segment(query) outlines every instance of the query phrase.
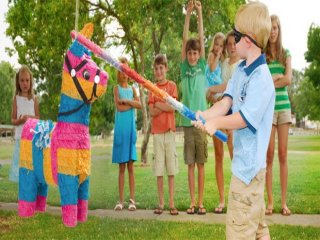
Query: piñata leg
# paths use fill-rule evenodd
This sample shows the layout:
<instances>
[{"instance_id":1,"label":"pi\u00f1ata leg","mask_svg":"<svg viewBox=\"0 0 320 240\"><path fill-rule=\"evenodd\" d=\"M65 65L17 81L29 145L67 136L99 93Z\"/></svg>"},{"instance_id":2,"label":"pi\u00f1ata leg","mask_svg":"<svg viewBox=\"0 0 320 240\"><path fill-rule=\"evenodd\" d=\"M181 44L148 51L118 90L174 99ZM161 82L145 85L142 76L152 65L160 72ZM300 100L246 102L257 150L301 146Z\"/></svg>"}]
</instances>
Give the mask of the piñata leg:
<instances>
[{"instance_id":1,"label":"pi\u00f1ata leg","mask_svg":"<svg viewBox=\"0 0 320 240\"><path fill-rule=\"evenodd\" d=\"M18 215L21 217L30 217L34 215L36 207L37 186L34 171L19 167L19 190L18 211Z\"/></svg>"},{"instance_id":2,"label":"pi\u00f1ata leg","mask_svg":"<svg viewBox=\"0 0 320 240\"><path fill-rule=\"evenodd\" d=\"M85 181L80 184L78 191L78 213L77 218L79 222L85 222L87 221L88 209L89 188L89 179L88 177Z\"/></svg>"},{"instance_id":3,"label":"pi\u00f1ata leg","mask_svg":"<svg viewBox=\"0 0 320 240\"><path fill-rule=\"evenodd\" d=\"M37 191L36 204L36 208L35 210L39 212L45 212L46 210L47 195L48 191L48 185L44 183L38 183Z\"/></svg>"},{"instance_id":4,"label":"pi\u00f1ata leg","mask_svg":"<svg viewBox=\"0 0 320 240\"><path fill-rule=\"evenodd\" d=\"M33 166L33 151L32 147L33 143L32 142L34 131L32 131L35 127L38 121L37 119L28 119L25 124L21 135L20 148L19 176L19 185L18 208L18 215L22 217L30 217L34 215L35 211L37 191L36 177Z\"/></svg>"},{"instance_id":5,"label":"pi\u00f1ata leg","mask_svg":"<svg viewBox=\"0 0 320 240\"><path fill-rule=\"evenodd\" d=\"M79 180L78 176L75 176L67 175L59 173L58 176L58 182L61 200L62 212L62 220L65 225L69 227L75 227L77 224L77 212L78 206L77 208L78 200L78 194Z\"/></svg>"},{"instance_id":6,"label":"pi\u00f1ata leg","mask_svg":"<svg viewBox=\"0 0 320 240\"><path fill-rule=\"evenodd\" d=\"M35 134L33 138L32 145L33 166L34 170L36 185L36 201L35 210L41 212L45 212L46 208L46 204L48 191L48 186L45 180L44 175L43 152L43 148L38 147L36 143L37 141L39 145L39 139L41 135L42 134ZM35 133L40 133L39 128L39 124L45 121L43 121L39 120L35 128Z\"/></svg>"}]
</instances>

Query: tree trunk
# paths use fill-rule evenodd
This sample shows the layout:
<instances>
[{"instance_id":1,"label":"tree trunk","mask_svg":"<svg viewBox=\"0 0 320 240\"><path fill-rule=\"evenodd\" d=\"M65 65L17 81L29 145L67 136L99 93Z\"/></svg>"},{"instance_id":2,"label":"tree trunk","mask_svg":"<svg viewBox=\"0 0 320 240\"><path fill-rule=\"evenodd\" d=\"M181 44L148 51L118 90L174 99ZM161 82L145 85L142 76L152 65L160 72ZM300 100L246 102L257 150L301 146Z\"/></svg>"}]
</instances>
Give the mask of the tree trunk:
<instances>
[{"instance_id":1,"label":"tree trunk","mask_svg":"<svg viewBox=\"0 0 320 240\"><path fill-rule=\"evenodd\" d=\"M142 129L143 135L143 139L141 147L141 160L142 164L140 164L144 166L148 165L148 146L151 129L148 112L147 109L147 101L143 87L142 88L139 84L140 99L142 112L143 125ZM140 73L143 77L144 73L144 54L142 51L143 47L139 47L141 51L139 53L141 62L141 66Z\"/></svg>"},{"instance_id":2,"label":"tree trunk","mask_svg":"<svg viewBox=\"0 0 320 240\"><path fill-rule=\"evenodd\" d=\"M140 97L142 113L143 124L142 131L143 135L143 139L141 147L141 159L142 165L148 165L148 144L151 130L149 118L147 110L147 105L145 93L143 87L142 88L139 84Z\"/></svg>"}]
</instances>

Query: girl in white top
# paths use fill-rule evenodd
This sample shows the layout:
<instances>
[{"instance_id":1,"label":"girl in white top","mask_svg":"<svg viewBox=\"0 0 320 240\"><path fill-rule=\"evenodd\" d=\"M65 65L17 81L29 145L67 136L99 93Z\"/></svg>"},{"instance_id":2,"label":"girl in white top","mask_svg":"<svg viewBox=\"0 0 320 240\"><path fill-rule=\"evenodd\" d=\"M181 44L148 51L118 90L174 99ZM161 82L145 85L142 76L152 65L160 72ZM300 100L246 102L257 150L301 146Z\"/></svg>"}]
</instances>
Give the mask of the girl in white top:
<instances>
[{"instance_id":1,"label":"girl in white top","mask_svg":"<svg viewBox=\"0 0 320 240\"><path fill-rule=\"evenodd\" d=\"M16 94L13 99L12 110L12 124L15 125L15 145L11 167L10 172L9 178L11 181L18 182L19 180L19 170L20 148L20 141L22 129L24 124L28 118L39 118L39 106L37 98L33 95L33 77L31 72L27 66L22 66L16 74Z\"/></svg>"},{"instance_id":2,"label":"girl in white top","mask_svg":"<svg viewBox=\"0 0 320 240\"><path fill-rule=\"evenodd\" d=\"M225 40L225 44L227 51L228 57L222 62L221 66L222 84L217 85L210 87L211 94L218 94L218 93L222 94L225 90L228 82L231 78L234 71L238 65L241 61L241 60L237 53L235 41L233 31L232 31L227 34ZM214 209L214 213L220 214L224 212L225 203L224 190L224 184L223 163L224 153L223 146L223 142L215 138L214 139L215 161L215 171L217 183L219 194L219 205ZM233 137L232 130L224 130L228 136L227 146L229 151L230 159L234 158L233 157Z\"/></svg>"}]
</instances>

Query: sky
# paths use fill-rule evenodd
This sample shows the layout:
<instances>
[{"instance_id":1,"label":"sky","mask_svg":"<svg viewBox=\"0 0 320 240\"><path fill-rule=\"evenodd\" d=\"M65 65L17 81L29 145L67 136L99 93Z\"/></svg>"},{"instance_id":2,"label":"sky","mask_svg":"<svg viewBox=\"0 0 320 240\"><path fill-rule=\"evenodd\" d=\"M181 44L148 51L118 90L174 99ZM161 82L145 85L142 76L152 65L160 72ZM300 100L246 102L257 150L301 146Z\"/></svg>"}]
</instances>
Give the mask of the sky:
<instances>
[{"instance_id":1,"label":"sky","mask_svg":"<svg viewBox=\"0 0 320 240\"><path fill-rule=\"evenodd\" d=\"M275 14L279 16L282 28L282 36L283 46L290 51L292 58L292 67L297 70L301 71L308 66L304 58L304 54L307 50L307 37L310 25L314 23L320 27L320 17L319 13L320 5L320 0L306 0L302 1L282 0L259 0L268 6L270 14ZM5 14L8 10L7 1L1 0L0 3L0 61L8 61L15 67L19 67L17 55L10 57L8 55L5 51L5 47L13 47L13 46L10 40L5 34L5 30L8 26L5 22Z\"/></svg>"}]
</instances>

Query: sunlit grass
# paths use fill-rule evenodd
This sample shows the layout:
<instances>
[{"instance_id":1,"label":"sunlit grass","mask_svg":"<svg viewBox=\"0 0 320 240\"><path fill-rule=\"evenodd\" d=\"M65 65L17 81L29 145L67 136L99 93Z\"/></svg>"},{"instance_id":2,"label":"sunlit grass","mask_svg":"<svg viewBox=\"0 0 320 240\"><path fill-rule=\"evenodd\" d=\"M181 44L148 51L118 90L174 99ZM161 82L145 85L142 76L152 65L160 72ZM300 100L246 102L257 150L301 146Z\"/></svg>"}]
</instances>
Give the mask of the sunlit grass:
<instances>
[{"instance_id":1,"label":"sunlit grass","mask_svg":"<svg viewBox=\"0 0 320 240\"><path fill-rule=\"evenodd\" d=\"M14 212L6 211L0 211L0 239L10 240L13 239L75 239L79 240L84 239L115 239L119 240L124 239L171 239L175 240L186 239L212 239L219 240L225 239L225 226L220 224L208 224L192 222L166 222L154 220L116 220L108 217L102 218L94 217L90 216L87 222L71 229L64 226L61 221L61 217L47 214L38 214L32 218L19 218ZM305 227L281 225L271 225L269 228L272 239L295 239L299 240L308 239L319 239L320 232L320 228L310 227Z\"/></svg>"},{"instance_id":2,"label":"sunlit grass","mask_svg":"<svg viewBox=\"0 0 320 240\"><path fill-rule=\"evenodd\" d=\"M288 157L289 169L288 198L288 205L294 213L319 214L320 199L319 195L320 173L319 175L320 163L320 155L316 148L320 145L320 136L289 136L289 153ZM102 208L112 209L118 200L118 189L117 185L118 169L118 164L111 164L112 144L112 138L107 140L93 141L92 146L92 171L90 181L90 197L89 206L91 209ZM135 165L136 189L136 200L138 204L138 208L147 209L153 209L157 204L156 178L154 177L150 166L141 167L140 160ZM178 138L177 149L179 164L179 172L175 178L175 201L176 207L180 210L185 210L189 205L189 194L187 182L187 168L183 162L182 145L182 139ZM214 171L214 162L212 140L209 140L209 157L208 162L205 166L206 176L205 185L204 204L209 212L218 204L218 194ZM9 165L4 165L0 170L0 177L4 179L0 181L0 201L7 202L17 202L17 184L8 181ZM274 158L274 206L276 212L280 212L280 193L279 166L277 157ZM230 176L230 160L226 149L224 162L225 184L225 192L228 193ZM54 205L60 205L60 196L57 188L50 187L49 194L49 204ZM129 201L129 192L126 178L125 185L125 200ZM1 145L0 149L10 151L13 144L11 143L5 146ZM168 196L167 180L165 177L165 198L167 204ZM149 159L151 159L152 151L152 144L150 144L149 151ZM140 145L142 139L139 139L138 146Z\"/></svg>"}]
</instances>

